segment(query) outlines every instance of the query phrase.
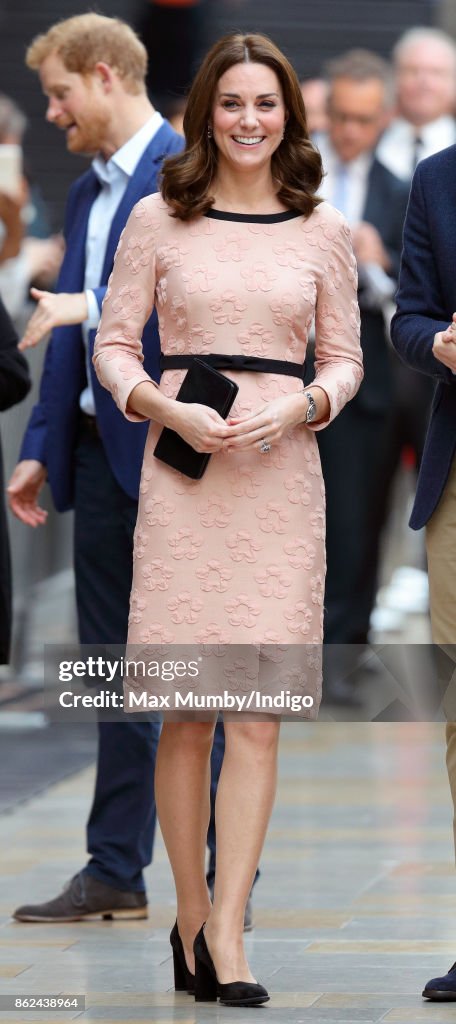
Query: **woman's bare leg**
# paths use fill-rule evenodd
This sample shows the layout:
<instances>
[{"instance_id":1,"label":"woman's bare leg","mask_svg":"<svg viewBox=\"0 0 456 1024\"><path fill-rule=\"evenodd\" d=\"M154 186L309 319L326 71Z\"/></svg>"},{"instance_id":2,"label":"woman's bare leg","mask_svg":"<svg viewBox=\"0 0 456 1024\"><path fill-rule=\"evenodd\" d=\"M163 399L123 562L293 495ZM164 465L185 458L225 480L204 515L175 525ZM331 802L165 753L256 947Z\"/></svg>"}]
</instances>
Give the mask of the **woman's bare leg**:
<instances>
[{"instance_id":1,"label":"woman's bare leg","mask_svg":"<svg viewBox=\"0 0 456 1024\"><path fill-rule=\"evenodd\" d=\"M214 903L205 928L206 941L214 962L218 979L222 983L237 981L255 981L248 966L243 947L243 927L245 907L260 857L274 801L277 775L277 752L280 722L258 722L225 721L225 753L217 791L215 814L217 845Z\"/></svg>"},{"instance_id":2,"label":"woman's bare leg","mask_svg":"<svg viewBox=\"0 0 456 1024\"><path fill-rule=\"evenodd\" d=\"M212 909L206 882L205 865L207 835L210 813L210 758L215 722L165 722L160 736L155 771L155 793L158 818L174 876L177 899L177 921L189 969L194 973L193 940Z\"/></svg>"}]
</instances>

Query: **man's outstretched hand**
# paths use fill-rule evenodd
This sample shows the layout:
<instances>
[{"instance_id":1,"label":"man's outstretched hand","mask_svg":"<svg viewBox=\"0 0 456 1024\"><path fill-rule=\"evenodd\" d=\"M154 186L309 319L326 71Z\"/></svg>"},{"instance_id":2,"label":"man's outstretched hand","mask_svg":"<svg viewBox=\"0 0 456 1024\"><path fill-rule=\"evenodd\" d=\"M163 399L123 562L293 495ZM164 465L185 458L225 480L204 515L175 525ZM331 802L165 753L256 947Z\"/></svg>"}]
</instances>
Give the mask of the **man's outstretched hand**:
<instances>
[{"instance_id":1,"label":"man's outstretched hand","mask_svg":"<svg viewBox=\"0 0 456 1024\"><path fill-rule=\"evenodd\" d=\"M42 463L33 459L20 461L14 470L7 488L7 492L10 509L17 518L27 525L35 527L45 524L48 512L39 506L38 499L39 495L47 476L46 468Z\"/></svg>"},{"instance_id":2,"label":"man's outstretched hand","mask_svg":"<svg viewBox=\"0 0 456 1024\"><path fill-rule=\"evenodd\" d=\"M37 306L29 321L23 337L19 344L19 349L24 350L36 346L54 327L64 325L82 323L88 316L87 300L84 292L80 293L54 293L41 290L37 288L31 288L30 294L37 302Z\"/></svg>"}]
</instances>

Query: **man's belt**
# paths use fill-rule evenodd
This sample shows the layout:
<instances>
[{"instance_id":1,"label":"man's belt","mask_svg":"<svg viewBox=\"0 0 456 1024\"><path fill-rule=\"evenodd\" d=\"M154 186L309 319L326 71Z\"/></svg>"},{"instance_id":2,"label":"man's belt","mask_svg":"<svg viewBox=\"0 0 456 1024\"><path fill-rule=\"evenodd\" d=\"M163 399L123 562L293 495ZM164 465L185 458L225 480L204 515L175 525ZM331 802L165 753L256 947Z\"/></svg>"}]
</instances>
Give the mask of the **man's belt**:
<instances>
[{"instance_id":1,"label":"man's belt","mask_svg":"<svg viewBox=\"0 0 456 1024\"><path fill-rule=\"evenodd\" d=\"M100 439L100 434L98 426L97 418L93 415L85 413L84 411L80 410L80 421L81 425L86 431L89 434L94 438Z\"/></svg>"}]
</instances>

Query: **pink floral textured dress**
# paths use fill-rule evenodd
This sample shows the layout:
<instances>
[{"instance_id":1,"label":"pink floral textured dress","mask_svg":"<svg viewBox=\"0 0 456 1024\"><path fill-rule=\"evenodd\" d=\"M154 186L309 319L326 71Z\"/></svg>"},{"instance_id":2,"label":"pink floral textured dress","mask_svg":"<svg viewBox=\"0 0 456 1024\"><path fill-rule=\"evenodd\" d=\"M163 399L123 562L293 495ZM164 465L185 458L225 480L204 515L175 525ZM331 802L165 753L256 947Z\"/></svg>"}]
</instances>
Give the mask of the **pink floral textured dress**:
<instances>
[{"instance_id":1,"label":"pink floral textured dress","mask_svg":"<svg viewBox=\"0 0 456 1024\"><path fill-rule=\"evenodd\" d=\"M143 326L155 304L163 354L239 353L304 363L308 331L316 317L316 382L329 395L331 421L355 394L362 379L355 264L348 227L339 212L324 202L307 219L294 212L258 217L213 211L188 223L172 217L160 194L143 199L133 210L121 238L105 301L94 356L98 376L129 420L142 419L128 409L128 396L138 383L150 379L142 367L141 338ZM266 454L254 449L213 454L202 480L192 481L154 458L153 451L162 427L151 422L144 458L134 550L134 569L129 625L129 644L273 645L277 648L322 643L325 560L325 509L324 488L314 428L300 424ZM240 385L232 415L249 413L276 397L303 390L299 378L263 372L223 371ZM169 398L176 395L186 370L165 370L159 387Z\"/></svg>"}]
</instances>

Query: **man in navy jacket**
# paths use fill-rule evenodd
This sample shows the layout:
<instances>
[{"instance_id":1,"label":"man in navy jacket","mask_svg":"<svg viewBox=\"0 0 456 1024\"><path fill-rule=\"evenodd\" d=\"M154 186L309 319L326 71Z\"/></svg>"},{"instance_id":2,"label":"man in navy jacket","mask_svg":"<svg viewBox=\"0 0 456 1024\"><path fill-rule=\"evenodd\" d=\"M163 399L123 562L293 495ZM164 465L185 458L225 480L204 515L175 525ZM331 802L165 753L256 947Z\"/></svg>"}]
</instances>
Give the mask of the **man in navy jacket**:
<instances>
[{"instance_id":1,"label":"man in navy jacket","mask_svg":"<svg viewBox=\"0 0 456 1024\"><path fill-rule=\"evenodd\" d=\"M414 530L425 526L429 574L432 632L435 643L441 646L453 674L456 648L456 284L456 145L451 147L419 163L413 180L404 233L404 247L396 312L392 324L392 342L407 364L436 381L435 393L410 524ZM451 790L456 808L456 729L454 700L447 690L445 705L450 721L447 726L447 761ZM422 993L427 999L456 1001L456 963L445 976L430 980Z\"/></svg>"},{"instance_id":2,"label":"man in navy jacket","mask_svg":"<svg viewBox=\"0 0 456 1024\"><path fill-rule=\"evenodd\" d=\"M39 492L47 478L57 510L75 509L75 572L80 641L85 644L124 644L126 639L132 564L132 548L141 468L147 425L128 423L97 380L92 367L93 340L119 237L134 204L156 188L163 159L181 150L184 141L151 105L145 89L146 51L134 32L123 22L91 13L65 20L34 40L27 53L28 65L39 72L43 90L48 98L47 119L65 131L69 151L95 156L91 167L70 189L65 220L66 250L56 294L34 291L38 304L23 341L23 348L37 343L50 327L54 328L46 356L39 401L35 406L23 441L20 459L8 488L11 509L24 522L35 527L45 522L46 514L39 506ZM59 896L42 904L21 906L14 915L21 921L77 920L93 916L147 917L143 869L151 860L155 821L153 782L158 724L133 721L128 715L117 721L99 722L99 754L95 794L88 824L89 863ZM144 365L154 379L159 375L159 339L155 314L143 330ZM214 776L218 775L224 742L216 744Z\"/></svg>"}]
</instances>

